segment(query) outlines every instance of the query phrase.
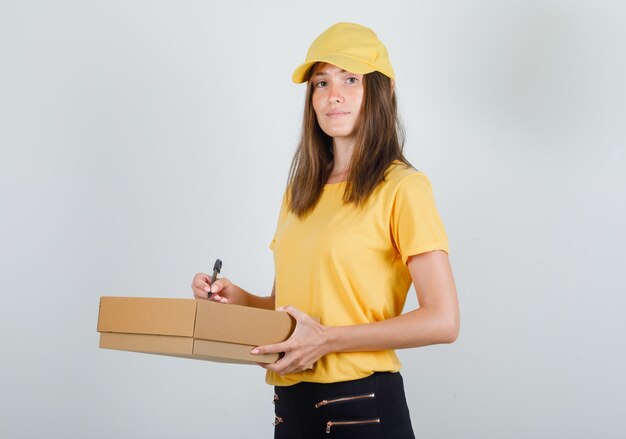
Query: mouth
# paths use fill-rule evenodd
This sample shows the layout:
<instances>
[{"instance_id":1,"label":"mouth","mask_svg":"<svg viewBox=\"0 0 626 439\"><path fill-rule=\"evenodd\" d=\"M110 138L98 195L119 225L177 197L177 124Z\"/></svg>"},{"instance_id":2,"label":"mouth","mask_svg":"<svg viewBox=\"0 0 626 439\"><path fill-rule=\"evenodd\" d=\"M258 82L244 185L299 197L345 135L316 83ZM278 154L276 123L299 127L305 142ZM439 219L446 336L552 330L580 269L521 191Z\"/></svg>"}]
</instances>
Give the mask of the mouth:
<instances>
[{"instance_id":1,"label":"mouth","mask_svg":"<svg viewBox=\"0 0 626 439\"><path fill-rule=\"evenodd\" d=\"M328 113L326 113L326 115L327 117L336 118L345 116L351 113L348 112L332 111Z\"/></svg>"}]
</instances>

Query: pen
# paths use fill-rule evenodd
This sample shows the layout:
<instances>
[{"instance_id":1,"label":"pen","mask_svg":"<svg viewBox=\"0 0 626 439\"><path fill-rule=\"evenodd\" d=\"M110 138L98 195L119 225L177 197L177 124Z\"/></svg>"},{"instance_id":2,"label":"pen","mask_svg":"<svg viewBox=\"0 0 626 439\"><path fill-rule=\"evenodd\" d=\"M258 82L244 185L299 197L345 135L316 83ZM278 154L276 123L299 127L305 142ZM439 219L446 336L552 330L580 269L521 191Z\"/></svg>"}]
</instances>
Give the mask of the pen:
<instances>
[{"instance_id":1,"label":"pen","mask_svg":"<svg viewBox=\"0 0 626 439\"><path fill-rule=\"evenodd\" d=\"M221 271L222 266L222 262L220 259L216 259L215 263L214 263L212 276L211 281L211 286L217 280L217 276ZM208 294L208 299L212 298L213 293Z\"/></svg>"}]
</instances>

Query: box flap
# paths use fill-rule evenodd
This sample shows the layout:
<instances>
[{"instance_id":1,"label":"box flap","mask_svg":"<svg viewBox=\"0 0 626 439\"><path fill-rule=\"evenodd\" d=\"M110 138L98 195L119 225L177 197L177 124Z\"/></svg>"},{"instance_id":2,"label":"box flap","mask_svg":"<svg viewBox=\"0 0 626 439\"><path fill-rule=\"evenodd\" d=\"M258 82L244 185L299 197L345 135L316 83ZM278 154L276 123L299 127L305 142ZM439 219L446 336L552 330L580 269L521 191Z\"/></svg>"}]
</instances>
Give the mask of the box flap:
<instances>
[{"instance_id":1,"label":"box flap","mask_svg":"<svg viewBox=\"0 0 626 439\"><path fill-rule=\"evenodd\" d=\"M111 333L103 332L100 335L100 340L99 347L103 349L110 349L139 352L144 353L154 353L172 355L191 355L193 352L193 339L189 337L169 336L137 334Z\"/></svg>"},{"instance_id":2,"label":"box flap","mask_svg":"<svg viewBox=\"0 0 626 439\"><path fill-rule=\"evenodd\" d=\"M239 362L245 364L268 363L274 363L280 358L280 354L273 354L251 355L250 350L255 346L204 340L194 339L193 353L195 357L205 358L214 361L218 360L232 362Z\"/></svg>"},{"instance_id":3,"label":"box flap","mask_svg":"<svg viewBox=\"0 0 626 439\"><path fill-rule=\"evenodd\" d=\"M189 337L136 334L112 333L100 332L100 348L126 351L191 359L234 364L253 364L257 363L249 359L237 359L240 358L246 358L243 353L248 353L252 347L248 346L241 346L240 351L230 349L229 352L235 352L235 357L225 355L225 351L208 346L201 346L202 355L193 354L194 349L194 339ZM267 358L262 358L263 362L271 362L272 358L268 356ZM212 343L219 343L205 341L195 340L195 342Z\"/></svg>"},{"instance_id":4,"label":"box flap","mask_svg":"<svg viewBox=\"0 0 626 439\"><path fill-rule=\"evenodd\" d=\"M197 301L193 299L139 298L135 297L101 297L98 324L98 332L149 334L193 337Z\"/></svg>"},{"instance_id":5,"label":"box flap","mask_svg":"<svg viewBox=\"0 0 626 439\"><path fill-rule=\"evenodd\" d=\"M228 304L223 304L206 300L198 300L194 339L211 340L255 346L277 343L283 341L289 337L295 328L295 320L287 313Z\"/></svg>"}]
</instances>

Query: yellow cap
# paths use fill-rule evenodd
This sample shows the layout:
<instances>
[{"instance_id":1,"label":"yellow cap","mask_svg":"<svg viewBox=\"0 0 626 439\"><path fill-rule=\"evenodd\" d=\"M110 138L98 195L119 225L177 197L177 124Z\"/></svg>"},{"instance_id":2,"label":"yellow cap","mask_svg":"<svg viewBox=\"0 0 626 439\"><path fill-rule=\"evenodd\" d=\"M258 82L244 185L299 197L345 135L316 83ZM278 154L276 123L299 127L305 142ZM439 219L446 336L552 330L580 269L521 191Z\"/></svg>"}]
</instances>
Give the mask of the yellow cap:
<instances>
[{"instance_id":1,"label":"yellow cap","mask_svg":"<svg viewBox=\"0 0 626 439\"><path fill-rule=\"evenodd\" d=\"M395 80L394 72L389 60L386 48L371 29L354 23L337 23L326 30L315 39L308 50L305 62L296 68L292 76L293 83L306 83L309 69L317 62L324 62L332 64L352 73L364 74L377 71Z\"/></svg>"}]
</instances>

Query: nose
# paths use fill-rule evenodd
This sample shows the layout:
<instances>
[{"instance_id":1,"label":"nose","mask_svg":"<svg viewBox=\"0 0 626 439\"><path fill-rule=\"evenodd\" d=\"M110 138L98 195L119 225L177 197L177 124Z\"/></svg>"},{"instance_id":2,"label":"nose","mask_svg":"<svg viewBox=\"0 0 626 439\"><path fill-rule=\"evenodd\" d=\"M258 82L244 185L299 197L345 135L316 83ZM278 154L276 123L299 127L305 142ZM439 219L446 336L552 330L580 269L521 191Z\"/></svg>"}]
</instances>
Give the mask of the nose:
<instances>
[{"instance_id":1,"label":"nose","mask_svg":"<svg viewBox=\"0 0 626 439\"><path fill-rule=\"evenodd\" d=\"M342 94L341 95L340 87L336 85L331 82L329 86L329 90L328 99L329 103L333 104L338 103L342 103L344 102L344 98Z\"/></svg>"}]
</instances>

